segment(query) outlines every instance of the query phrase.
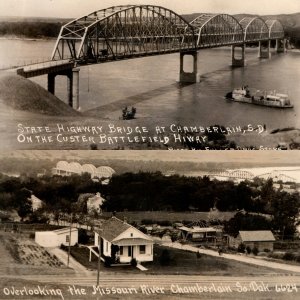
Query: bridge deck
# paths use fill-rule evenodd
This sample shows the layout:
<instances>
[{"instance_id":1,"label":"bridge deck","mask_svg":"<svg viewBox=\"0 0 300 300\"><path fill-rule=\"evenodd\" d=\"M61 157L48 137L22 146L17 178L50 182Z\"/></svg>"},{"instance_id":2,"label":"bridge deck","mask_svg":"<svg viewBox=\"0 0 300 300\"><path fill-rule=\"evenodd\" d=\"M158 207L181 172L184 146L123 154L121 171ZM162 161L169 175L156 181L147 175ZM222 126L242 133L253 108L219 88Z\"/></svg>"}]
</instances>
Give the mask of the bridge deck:
<instances>
[{"instance_id":1,"label":"bridge deck","mask_svg":"<svg viewBox=\"0 0 300 300\"><path fill-rule=\"evenodd\" d=\"M75 63L74 62L69 60L70 59L64 59L66 60L48 61L44 62L25 66L17 69L17 74L22 76L26 78L54 73L64 72L70 70L74 67Z\"/></svg>"}]
</instances>

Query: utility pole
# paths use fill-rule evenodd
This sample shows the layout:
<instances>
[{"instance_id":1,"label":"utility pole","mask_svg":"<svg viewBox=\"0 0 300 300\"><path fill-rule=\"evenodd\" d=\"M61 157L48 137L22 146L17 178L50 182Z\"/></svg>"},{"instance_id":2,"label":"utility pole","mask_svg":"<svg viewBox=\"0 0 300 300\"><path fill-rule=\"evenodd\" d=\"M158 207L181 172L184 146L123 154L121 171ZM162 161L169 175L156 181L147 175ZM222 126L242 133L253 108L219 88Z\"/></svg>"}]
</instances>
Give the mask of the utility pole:
<instances>
[{"instance_id":1,"label":"utility pole","mask_svg":"<svg viewBox=\"0 0 300 300\"><path fill-rule=\"evenodd\" d=\"M97 286L99 286L100 272L101 255L101 237L100 232L102 232L102 229L99 229L98 234L98 252L99 250L98 257L97 273Z\"/></svg>"},{"instance_id":2,"label":"utility pole","mask_svg":"<svg viewBox=\"0 0 300 300\"><path fill-rule=\"evenodd\" d=\"M68 255L67 266L69 266L70 257L71 243L71 239L72 223L73 215L71 212L71 217L69 229L69 240L68 251Z\"/></svg>"}]
</instances>

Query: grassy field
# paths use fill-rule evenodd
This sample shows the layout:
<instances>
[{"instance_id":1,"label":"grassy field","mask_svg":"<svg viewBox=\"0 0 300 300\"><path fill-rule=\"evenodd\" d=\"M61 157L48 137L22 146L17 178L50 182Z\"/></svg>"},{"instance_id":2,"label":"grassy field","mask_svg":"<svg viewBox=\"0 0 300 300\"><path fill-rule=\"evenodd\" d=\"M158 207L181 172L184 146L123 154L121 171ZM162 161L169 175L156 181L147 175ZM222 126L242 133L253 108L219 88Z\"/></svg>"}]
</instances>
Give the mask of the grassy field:
<instances>
[{"instance_id":1,"label":"grassy field","mask_svg":"<svg viewBox=\"0 0 300 300\"><path fill-rule=\"evenodd\" d=\"M173 275L205 275L212 276L210 275L227 276L254 276L270 274L274 274L274 270L268 268L256 266L222 258L223 257L214 257L203 254L199 257L194 253L162 246L154 245L154 261L150 263L142 263L148 269L147 274L158 275L162 275L166 274ZM89 250L84 247L72 247L71 254L76 260L91 270L97 270L97 257L92 254L92 261L89 263ZM137 269L130 266L110 267L111 268L104 267L103 262L101 265L101 271L105 272L140 273ZM167 252L167 258L163 262L161 258L163 251ZM281 273L287 273L284 271L277 271Z\"/></svg>"},{"instance_id":2,"label":"grassy field","mask_svg":"<svg viewBox=\"0 0 300 300\"><path fill-rule=\"evenodd\" d=\"M128 222L134 221L140 224L143 219L150 219L154 221L164 221L166 220L172 222L180 222L184 221L195 222L200 220L204 220L206 221L214 219L221 220L229 220L234 216L236 212L220 212L216 211L212 212L179 212L157 211L129 211L125 212L117 212L115 216L121 219L126 218ZM108 212L109 213L104 213L104 216L110 217L112 213Z\"/></svg>"}]
</instances>

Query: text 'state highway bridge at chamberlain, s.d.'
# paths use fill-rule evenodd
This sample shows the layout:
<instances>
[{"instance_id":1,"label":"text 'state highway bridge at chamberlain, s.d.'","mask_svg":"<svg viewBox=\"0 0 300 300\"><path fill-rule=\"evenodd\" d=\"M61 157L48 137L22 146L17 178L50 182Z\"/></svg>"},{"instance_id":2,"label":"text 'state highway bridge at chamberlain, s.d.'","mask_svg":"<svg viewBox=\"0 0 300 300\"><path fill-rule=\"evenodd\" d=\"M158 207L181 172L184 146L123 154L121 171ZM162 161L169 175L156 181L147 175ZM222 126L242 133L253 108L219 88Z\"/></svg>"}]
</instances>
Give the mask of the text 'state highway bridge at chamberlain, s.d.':
<instances>
[{"instance_id":1,"label":"text 'state highway bridge at chamberlain, s.d.'","mask_svg":"<svg viewBox=\"0 0 300 300\"><path fill-rule=\"evenodd\" d=\"M283 26L279 21L270 19L266 20L259 17L246 17L238 19L228 14L201 14L189 23L182 17L169 9L158 6L148 5L127 5L125 6L116 6L100 10L74 20L68 23L62 27L53 51L51 61L46 63L27 66L18 69L18 74L27 78L41 75L48 74L48 90L54 94L55 90L55 76L64 74L68 79L68 97L69 105L76 109L79 107L79 70L78 66L86 64L93 64L126 59L180 52L180 82L199 82L199 76L197 69L197 54L200 49L227 46L232 46L232 67L244 67L245 57L245 44L258 43L260 58L270 58L271 41L276 40L276 52L285 52L285 36ZM185 55L191 55L193 59L193 71L189 73L184 71L183 62ZM236 47L241 49L241 57L236 59L235 52Z\"/></svg>"}]
</instances>

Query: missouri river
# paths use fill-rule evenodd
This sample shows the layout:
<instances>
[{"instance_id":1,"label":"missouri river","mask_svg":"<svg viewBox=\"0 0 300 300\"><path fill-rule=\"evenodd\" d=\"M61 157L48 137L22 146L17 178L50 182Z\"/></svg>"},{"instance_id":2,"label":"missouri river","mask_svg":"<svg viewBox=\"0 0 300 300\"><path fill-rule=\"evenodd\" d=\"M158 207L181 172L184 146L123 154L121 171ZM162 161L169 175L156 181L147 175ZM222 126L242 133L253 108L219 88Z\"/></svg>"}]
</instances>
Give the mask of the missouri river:
<instances>
[{"instance_id":1,"label":"missouri river","mask_svg":"<svg viewBox=\"0 0 300 300\"><path fill-rule=\"evenodd\" d=\"M232 126L252 124L264 124L269 129L289 127L300 127L300 84L300 52L292 51L282 54L273 54L271 59L257 59L257 48L246 48L246 67L234 69L230 68L231 58L230 48L201 50L199 54L198 69L202 79L201 83L181 86L178 82L179 72L179 54L172 54L134 59L81 67L80 74L80 103L81 111L88 111L93 115L113 120L118 119L121 113L120 108L134 105L137 109L137 118L142 121L151 118L155 118L159 124L179 124L183 126L205 126L218 124L228 126ZM0 68L43 60L49 58L53 49L55 41L41 41L15 40L1 39L0 44ZM224 99L224 95L233 88L245 85L262 90L275 90L289 94L294 105L294 109L277 109L240 103L233 103ZM56 77L56 95L66 102L66 79L62 77ZM31 79L45 87L47 86L46 76Z\"/></svg>"}]
</instances>

